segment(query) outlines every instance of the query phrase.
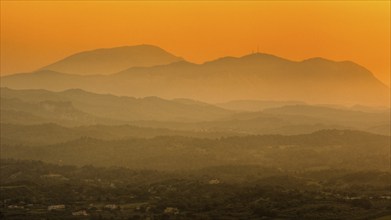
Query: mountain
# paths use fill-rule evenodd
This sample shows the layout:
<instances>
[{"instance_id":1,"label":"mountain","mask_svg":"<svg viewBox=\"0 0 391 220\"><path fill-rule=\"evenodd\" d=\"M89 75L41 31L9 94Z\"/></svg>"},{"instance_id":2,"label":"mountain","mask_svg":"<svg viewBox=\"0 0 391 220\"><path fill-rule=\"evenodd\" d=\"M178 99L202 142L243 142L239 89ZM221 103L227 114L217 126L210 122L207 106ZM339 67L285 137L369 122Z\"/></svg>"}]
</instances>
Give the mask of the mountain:
<instances>
[{"instance_id":1,"label":"mountain","mask_svg":"<svg viewBox=\"0 0 391 220\"><path fill-rule=\"evenodd\" d=\"M0 93L3 100L15 100L17 108L12 106L13 102L7 101L1 101L1 109L12 109L27 112L34 115L43 117L47 116L45 109L37 110L37 107L33 108L23 106L45 106L44 103L63 103L64 109L77 111L94 116L124 123L129 121L142 120L169 121L201 121L216 120L231 115L231 111L227 110L209 104L189 100L186 103L175 100L167 100L156 97L135 98L131 97L123 97L107 94L96 94L77 89L68 90L60 92L53 92L45 90L16 90L5 88L1 88Z\"/></svg>"},{"instance_id":2,"label":"mountain","mask_svg":"<svg viewBox=\"0 0 391 220\"><path fill-rule=\"evenodd\" d=\"M234 100L271 100L275 101L294 100L309 103L328 103L348 105L360 104L367 105L390 106L390 99L389 88L374 77L372 73L363 67L350 61L337 62L319 58L315 58L297 62L266 54L257 53L237 58L233 57L227 57L200 64L193 64L185 61L181 61L168 64L150 67L132 67L111 75L102 75L86 76L66 74L47 70L5 76L1 78L1 85L6 87L20 89L45 89L57 91L76 88L99 93L109 93L136 97L157 96L168 99L183 98L205 101L211 103L219 103Z\"/></svg>"},{"instance_id":3,"label":"mountain","mask_svg":"<svg viewBox=\"0 0 391 220\"><path fill-rule=\"evenodd\" d=\"M181 60L181 58L177 57L158 47L150 45L140 45L136 46L128 46L111 48L99 49L77 53L40 69L43 70L48 70L65 73L85 75L106 74L115 73L132 67L145 66L153 66L167 64Z\"/></svg>"}]
</instances>

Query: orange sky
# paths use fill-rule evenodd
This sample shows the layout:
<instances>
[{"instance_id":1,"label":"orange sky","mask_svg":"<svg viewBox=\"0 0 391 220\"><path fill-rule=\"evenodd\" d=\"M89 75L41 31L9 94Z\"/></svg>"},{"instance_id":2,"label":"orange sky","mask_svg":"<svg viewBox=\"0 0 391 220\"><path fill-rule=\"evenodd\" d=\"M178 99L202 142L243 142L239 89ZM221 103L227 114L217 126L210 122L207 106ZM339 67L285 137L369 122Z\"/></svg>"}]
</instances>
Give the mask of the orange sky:
<instances>
[{"instance_id":1,"label":"orange sky","mask_svg":"<svg viewBox=\"0 0 391 220\"><path fill-rule=\"evenodd\" d=\"M224 56L241 56L259 48L260 52L268 53L294 60L300 60L312 57L323 57L335 60L351 60L365 66L386 84L390 85L390 1L345 1L313 2L309 1L295 2L284 1L280 2L252 1L247 2L195 1L184 2L178 1L164 2L160 1L152 2L119 1L115 2L101 1L84 1L80 2L70 1L61 2L39 1L26 2L16 1L1 1L1 75L34 70L76 52L98 48L142 44L151 44L159 46L190 61L199 63Z\"/></svg>"}]
</instances>

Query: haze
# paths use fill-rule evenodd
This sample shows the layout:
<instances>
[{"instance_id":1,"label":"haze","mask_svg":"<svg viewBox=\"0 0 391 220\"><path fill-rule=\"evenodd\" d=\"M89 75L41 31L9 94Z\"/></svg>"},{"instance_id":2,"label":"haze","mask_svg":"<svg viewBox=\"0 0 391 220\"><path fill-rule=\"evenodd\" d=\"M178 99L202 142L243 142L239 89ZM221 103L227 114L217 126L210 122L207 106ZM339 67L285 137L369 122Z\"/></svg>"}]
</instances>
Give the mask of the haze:
<instances>
[{"instance_id":1,"label":"haze","mask_svg":"<svg viewBox=\"0 0 391 220\"><path fill-rule=\"evenodd\" d=\"M1 1L1 75L32 71L80 51L128 45L148 44L157 45L191 62L201 63L225 56L242 56L256 50L266 53L273 54L293 60L301 60L312 57L323 57L334 60L351 60L366 67L379 79L389 86L390 78L390 1L335 2L195 2L58 2L25 2Z\"/></svg>"},{"instance_id":2,"label":"haze","mask_svg":"<svg viewBox=\"0 0 391 220\"><path fill-rule=\"evenodd\" d=\"M279 219L328 220L333 219L391 220L391 190L390 149L391 145L390 61L390 1L280 1L276 2L262 1L169 1L0 1L1 5L0 143L0 219L15 220L61 219L194 220L214 219L236 220Z\"/></svg>"}]
</instances>

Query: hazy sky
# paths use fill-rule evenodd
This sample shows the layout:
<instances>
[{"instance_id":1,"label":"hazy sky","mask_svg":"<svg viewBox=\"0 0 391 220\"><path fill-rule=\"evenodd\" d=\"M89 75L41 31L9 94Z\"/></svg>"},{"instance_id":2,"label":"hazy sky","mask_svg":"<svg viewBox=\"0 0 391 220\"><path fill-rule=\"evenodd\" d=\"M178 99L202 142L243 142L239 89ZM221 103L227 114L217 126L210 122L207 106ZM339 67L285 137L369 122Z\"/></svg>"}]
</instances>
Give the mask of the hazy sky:
<instances>
[{"instance_id":1,"label":"hazy sky","mask_svg":"<svg viewBox=\"0 0 391 220\"><path fill-rule=\"evenodd\" d=\"M96 1L84 1L80 2L70 1L59 2L41 1L24 2L20 1L1 1L1 75L19 72L31 71L76 52L98 48L143 44L154 44L192 62L200 63L224 56L241 56L259 48L260 52L268 53L294 60L300 60L312 57L323 57L335 60L351 60L365 66L386 84L390 85L390 1L344 1L312 2L308 1L296 2L283 1L279 2L253 2L192 1L150 2L120 1L116 2Z\"/></svg>"}]
</instances>

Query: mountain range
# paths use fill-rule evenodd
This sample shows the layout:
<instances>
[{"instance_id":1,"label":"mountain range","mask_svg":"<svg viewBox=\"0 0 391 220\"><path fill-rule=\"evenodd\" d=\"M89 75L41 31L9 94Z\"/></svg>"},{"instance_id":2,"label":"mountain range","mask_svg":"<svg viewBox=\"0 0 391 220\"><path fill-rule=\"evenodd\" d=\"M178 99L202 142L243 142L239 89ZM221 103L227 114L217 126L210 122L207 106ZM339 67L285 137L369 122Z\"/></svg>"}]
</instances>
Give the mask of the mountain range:
<instances>
[{"instance_id":1,"label":"mountain range","mask_svg":"<svg viewBox=\"0 0 391 220\"><path fill-rule=\"evenodd\" d=\"M1 78L1 86L18 89L43 89L58 91L77 88L98 93L108 93L135 97L158 96L166 99L183 98L198 100L211 103L224 102L235 100L271 100L276 101L295 100L308 103L326 103L350 105L358 104L365 105L390 106L390 100L389 88L378 80L370 71L363 67L350 61L337 62L321 58L313 58L301 61L292 61L269 54L255 53L240 57L225 57L201 64L190 63L157 47L148 45L93 50L79 53L71 56L33 72L9 75Z\"/></svg>"}]
</instances>

